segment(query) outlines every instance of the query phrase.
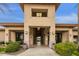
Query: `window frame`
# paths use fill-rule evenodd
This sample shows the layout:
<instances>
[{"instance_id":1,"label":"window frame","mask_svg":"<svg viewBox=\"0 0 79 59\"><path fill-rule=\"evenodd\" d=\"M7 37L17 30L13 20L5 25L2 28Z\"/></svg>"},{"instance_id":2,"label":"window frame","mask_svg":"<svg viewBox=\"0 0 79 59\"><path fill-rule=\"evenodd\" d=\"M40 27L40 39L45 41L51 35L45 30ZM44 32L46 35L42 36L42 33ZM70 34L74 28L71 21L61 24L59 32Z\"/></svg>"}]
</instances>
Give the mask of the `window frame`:
<instances>
[{"instance_id":1,"label":"window frame","mask_svg":"<svg viewBox=\"0 0 79 59\"><path fill-rule=\"evenodd\" d=\"M48 9L38 9L32 8L31 11L31 16L34 17L48 17ZM41 13L42 15L41 16L37 16L37 13ZM35 10L37 11L34 11ZM45 15L45 13L46 13L46 14Z\"/></svg>"}]
</instances>

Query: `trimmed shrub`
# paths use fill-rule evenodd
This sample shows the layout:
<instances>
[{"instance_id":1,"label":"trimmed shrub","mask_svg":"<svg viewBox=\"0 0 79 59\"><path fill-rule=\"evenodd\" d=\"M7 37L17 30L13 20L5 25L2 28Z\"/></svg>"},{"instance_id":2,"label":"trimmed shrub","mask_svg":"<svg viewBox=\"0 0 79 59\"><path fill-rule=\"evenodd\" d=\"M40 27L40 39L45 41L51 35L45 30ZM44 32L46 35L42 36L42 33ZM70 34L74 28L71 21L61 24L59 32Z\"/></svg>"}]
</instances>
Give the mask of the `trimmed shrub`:
<instances>
[{"instance_id":1,"label":"trimmed shrub","mask_svg":"<svg viewBox=\"0 0 79 59\"><path fill-rule=\"evenodd\" d=\"M6 52L14 52L19 50L20 48L20 43L18 42L10 42L6 47L5 53Z\"/></svg>"},{"instance_id":2,"label":"trimmed shrub","mask_svg":"<svg viewBox=\"0 0 79 59\"><path fill-rule=\"evenodd\" d=\"M73 51L72 56L79 56L79 52L77 51Z\"/></svg>"},{"instance_id":3,"label":"trimmed shrub","mask_svg":"<svg viewBox=\"0 0 79 59\"><path fill-rule=\"evenodd\" d=\"M0 48L0 52L5 52L5 48Z\"/></svg>"},{"instance_id":4,"label":"trimmed shrub","mask_svg":"<svg viewBox=\"0 0 79 59\"><path fill-rule=\"evenodd\" d=\"M21 41L16 41L20 44L21 44Z\"/></svg>"},{"instance_id":5,"label":"trimmed shrub","mask_svg":"<svg viewBox=\"0 0 79 59\"><path fill-rule=\"evenodd\" d=\"M77 49L77 45L73 43L69 42L65 42L67 43L59 43L55 45L55 51L59 54L63 56L71 56L74 50L75 52Z\"/></svg>"}]
</instances>

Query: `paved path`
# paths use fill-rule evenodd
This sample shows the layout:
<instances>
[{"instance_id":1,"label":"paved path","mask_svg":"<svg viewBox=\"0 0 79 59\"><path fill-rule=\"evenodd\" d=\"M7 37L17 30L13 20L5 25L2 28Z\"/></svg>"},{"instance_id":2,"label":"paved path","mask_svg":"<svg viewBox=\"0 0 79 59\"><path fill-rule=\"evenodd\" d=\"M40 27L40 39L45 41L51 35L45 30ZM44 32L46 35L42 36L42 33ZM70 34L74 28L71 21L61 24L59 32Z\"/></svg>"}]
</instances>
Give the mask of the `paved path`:
<instances>
[{"instance_id":1,"label":"paved path","mask_svg":"<svg viewBox=\"0 0 79 59\"><path fill-rule=\"evenodd\" d=\"M30 48L24 52L23 52L17 55L24 56L58 56L58 54L56 53L51 49L47 47L38 47L34 48Z\"/></svg>"}]
</instances>

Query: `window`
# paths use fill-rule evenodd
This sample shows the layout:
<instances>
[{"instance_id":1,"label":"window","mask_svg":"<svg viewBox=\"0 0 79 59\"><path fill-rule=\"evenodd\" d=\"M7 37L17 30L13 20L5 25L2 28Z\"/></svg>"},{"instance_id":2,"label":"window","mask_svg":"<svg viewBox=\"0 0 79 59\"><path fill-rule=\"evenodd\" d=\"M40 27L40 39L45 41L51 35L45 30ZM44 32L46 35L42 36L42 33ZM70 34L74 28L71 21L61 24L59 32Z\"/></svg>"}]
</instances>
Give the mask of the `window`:
<instances>
[{"instance_id":1,"label":"window","mask_svg":"<svg viewBox=\"0 0 79 59\"><path fill-rule=\"evenodd\" d=\"M32 9L32 17L47 17L48 9Z\"/></svg>"},{"instance_id":2,"label":"window","mask_svg":"<svg viewBox=\"0 0 79 59\"><path fill-rule=\"evenodd\" d=\"M42 15L42 13L36 13L37 18L38 17L41 17Z\"/></svg>"},{"instance_id":3,"label":"window","mask_svg":"<svg viewBox=\"0 0 79 59\"><path fill-rule=\"evenodd\" d=\"M72 36L74 37L74 43L77 43L78 36L74 35L76 36Z\"/></svg>"}]
</instances>

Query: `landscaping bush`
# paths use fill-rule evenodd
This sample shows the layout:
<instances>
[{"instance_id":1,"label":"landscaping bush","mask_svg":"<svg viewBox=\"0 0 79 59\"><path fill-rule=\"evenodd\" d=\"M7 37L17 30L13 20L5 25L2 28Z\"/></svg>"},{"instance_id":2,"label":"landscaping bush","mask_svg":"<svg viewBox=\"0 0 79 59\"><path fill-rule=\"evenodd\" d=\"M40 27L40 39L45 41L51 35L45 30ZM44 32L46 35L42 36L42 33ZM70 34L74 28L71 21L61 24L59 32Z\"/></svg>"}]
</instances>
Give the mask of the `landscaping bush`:
<instances>
[{"instance_id":1,"label":"landscaping bush","mask_svg":"<svg viewBox=\"0 0 79 59\"><path fill-rule=\"evenodd\" d=\"M77 50L77 45L73 43L67 42L65 43L59 43L55 45L55 51L59 54L63 56L71 56L73 52Z\"/></svg>"},{"instance_id":2,"label":"landscaping bush","mask_svg":"<svg viewBox=\"0 0 79 59\"><path fill-rule=\"evenodd\" d=\"M5 48L1 47L0 50L0 52L5 52Z\"/></svg>"},{"instance_id":3,"label":"landscaping bush","mask_svg":"<svg viewBox=\"0 0 79 59\"><path fill-rule=\"evenodd\" d=\"M72 56L79 56L79 52L76 50L77 51L73 51Z\"/></svg>"},{"instance_id":4,"label":"landscaping bush","mask_svg":"<svg viewBox=\"0 0 79 59\"><path fill-rule=\"evenodd\" d=\"M20 43L18 42L10 42L6 47L5 53L6 52L14 52L19 50L20 48Z\"/></svg>"}]
</instances>

